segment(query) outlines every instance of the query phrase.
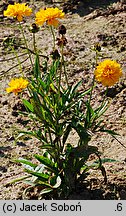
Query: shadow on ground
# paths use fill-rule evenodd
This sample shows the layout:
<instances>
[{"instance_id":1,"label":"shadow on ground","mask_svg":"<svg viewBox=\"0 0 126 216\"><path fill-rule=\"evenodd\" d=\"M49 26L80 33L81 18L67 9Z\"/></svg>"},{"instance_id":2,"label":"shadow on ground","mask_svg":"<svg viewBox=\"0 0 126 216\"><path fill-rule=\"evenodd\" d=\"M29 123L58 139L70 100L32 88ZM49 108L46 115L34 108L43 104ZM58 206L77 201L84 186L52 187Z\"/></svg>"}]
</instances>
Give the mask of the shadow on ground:
<instances>
[{"instance_id":1,"label":"shadow on ground","mask_svg":"<svg viewBox=\"0 0 126 216\"><path fill-rule=\"evenodd\" d=\"M59 2L63 2L63 10L65 13L69 12L73 13L77 13L82 17L87 15L92 12L92 11L96 9L103 8L105 9L106 8L110 5L114 3L116 3L119 1L117 0L104 0L100 1L94 0L73 0L61 1L57 2L59 1L54 0L56 1L48 1L51 3L53 2L53 4L59 3Z\"/></svg>"},{"instance_id":2,"label":"shadow on ground","mask_svg":"<svg viewBox=\"0 0 126 216\"><path fill-rule=\"evenodd\" d=\"M51 4L52 7L52 4L55 8L59 3L62 7L64 12L66 13L70 12L73 13L77 13L82 17L87 15L96 9L103 8L108 8L106 7L114 3L118 2L118 0L104 0L100 1L94 0L57 0L43 0L41 1L48 5ZM0 14L3 15L3 11L7 9L8 4L14 4L15 1L13 0L10 0L1 2L0 7ZM25 0L22 1L18 0L19 4L20 3L24 2L29 3L29 1ZM37 0L34 2L37 3Z\"/></svg>"}]
</instances>

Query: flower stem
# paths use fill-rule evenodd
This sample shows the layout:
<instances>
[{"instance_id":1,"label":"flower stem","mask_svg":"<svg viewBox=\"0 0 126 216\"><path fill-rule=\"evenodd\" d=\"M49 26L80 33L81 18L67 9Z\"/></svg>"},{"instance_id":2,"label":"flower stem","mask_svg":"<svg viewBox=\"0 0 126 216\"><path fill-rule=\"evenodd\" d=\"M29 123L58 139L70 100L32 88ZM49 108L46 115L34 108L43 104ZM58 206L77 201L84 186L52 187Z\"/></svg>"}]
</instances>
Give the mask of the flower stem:
<instances>
[{"instance_id":1,"label":"flower stem","mask_svg":"<svg viewBox=\"0 0 126 216\"><path fill-rule=\"evenodd\" d=\"M63 65L64 70L65 78L67 85L68 87L69 85L67 75L66 70L64 58L63 51L64 46L62 44L61 51L61 68Z\"/></svg>"},{"instance_id":2,"label":"flower stem","mask_svg":"<svg viewBox=\"0 0 126 216\"><path fill-rule=\"evenodd\" d=\"M24 76L24 75L22 71L21 61L20 60L18 56L16 51L15 50L13 46L11 46L11 48L17 60L19 68L19 70L22 74L23 78Z\"/></svg>"},{"instance_id":3,"label":"flower stem","mask_svg":"<svg viewBox=\"0 0 126 216\"><path fill-rule=\"evenodd\" d=\"M52 26L50 26L51 34L52 32L53 42L53 50L55 50L55 36L54 31Z\"/></svg>"},{"instance_id":4,"label":"flower stem","mask_svg":"<svg viewBox=\"0 0 126 216\"><path fill-rule=\"evenodd\" d=\"M25 37L24 31L20 22L19 23L19 27L21 31L24 41L25 45L26 46L29 57L32 67L33 67L32 58L31 59L31 54L28 47L26 38Z\"/></svg>"},{"instance_id":5,"label":"flower stem","mask_svg":"<svg viewBox=\"0 0 126 216\"><path fill-rule=\"evenodd\" d=\"M59 79L58 87L59 99L60 97L60 93L61 81L62 68L62 66L61 64L60 70Z\"/></svg>"},{"instance_id":6,"label":"flower stem","mask_svg":"<svg viewBox=\"0 0 126 216\"><path fill-rule=\"evenodd\" d=\"M34 52L35 54L37 50L36 47L36 42L35 37L35 33L33 33L33 42Z\"/></svg>"},{"instance_id":7,"label":"flower stem","mask_svg":"<svg viewBox=\"0 0 126 216\"><path fill-rule=\"evenodd\" d=\"M93 79L91 89L90 93L89 104L90 104L92 97L93 88L94 88L95 77L93 75Z\"/></svg>"},{"instance_id":8,"label":"flower stem","mask_svg":"<svg viewBox=\"0 0 126 216\"><path fill-rule=\"evenodd\" d=\"M101 106L102 107L105 101L108 91L108 87L107 86L105 92Z\"/></svg>"},{"instance_id":9,"label":"flower stem","mask_svg":"<svg viewBox=\"0 0 126 216\"><path fill-rule=\"evenodd\" d=\"M94 86L95 80L95 76L93 76L92 85L90 94L89 103L90 104L92 98L92 94ZM96 68L98 60L98 51L96 49L95 62L95 68Z\"/></svg>"}]
</instances>

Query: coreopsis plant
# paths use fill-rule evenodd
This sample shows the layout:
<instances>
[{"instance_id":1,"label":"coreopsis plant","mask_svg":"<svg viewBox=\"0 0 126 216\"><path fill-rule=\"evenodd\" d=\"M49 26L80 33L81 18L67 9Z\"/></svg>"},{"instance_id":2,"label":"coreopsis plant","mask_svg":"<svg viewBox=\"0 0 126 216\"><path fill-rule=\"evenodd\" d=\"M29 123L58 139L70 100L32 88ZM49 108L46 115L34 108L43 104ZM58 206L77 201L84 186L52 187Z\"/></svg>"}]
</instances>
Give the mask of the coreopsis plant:
<instances>
[{"instance_id":1,"label":"coreopsis plant","mask_svg":"<svg viewBox=\"0 0 126 216\"><path fill-rule=\"evenodd\" d=\"M38 162L34 163L32 161L21 158L15 161L22 163L25 168L25 170L29 175L20 178L30 185L24 192L25 195L32 187L39 187L39 198L46 193L51 193L52 198L68 198L70 193L75 190L78 183L83 182L91 169L100 169L106 183L107 179L106 172L102 162L101 155L97 147L91 144L91 139L94 134L101 131L106 132L114 136L117 134L105 128L101 117L108 108L109 106L109 101L104 96L103 100L99 106L94 108L92 105L92 98L93 90L96 85L95 80L108 87L115 84L119 79L122 74L121 66L115 61L109 59L105 60L97 65L98 58L96 58L96 68L94 70L94 76L91 87L85 91L79 88L82 84L82 80L70 86L66 70L65 62L63 52L64 47L67 42L65 35L67 30L63 24L59 28L60 39L59 37L58 40L59 51L55 48L56 46L54 42L52 57L52 63L48 65L48 60L45 62L44 67L40 67L40 54L37 47L33 47L35 55L35 62L32 69L32 76L25 78L15 78L10 81L9 86L6 90L9 93L22 94L22 102L26 108L26 111L22 112L30 121L34 126L34 130L31 126L32 129L20 131L18 138L24 137L24 136L37 138L41 144L40 154L35 154L34 156ZM36 25L42 26L46 21L46 24L52 27L58 27L60 19L64 18L64 13L57 8L47 8L46 10L42 9L38 12L36 14L35 22L31 29L31 33L35 34L40 30ZM74 130L78 136L74 145L68 141L70 134ZM89 165L88 160L91 154L96 154L97 160ZM23 98L23 94L20 92L27 87L29 98L27 99ZM51 27L51 32L53 36L53 41L56 42L55 34ZM65 74L66 86L62 81L63 74ZM96 49L96 57L100 50ZM20 20L16 12L14 16L15 16ZM112 161L109 159L104 159L104 161Z\"/></svg>"},{"instance_id":2,"label":"coreopsis plant","mask_svg":"<svg viewBox=\"0 0 126 216\"><path fill-rule=\"evenodd\" d=\"M65 16L64 12L61 12L63 11L58 9L58 8L48 8L44 9L39 9L41 10L36 13L36 17L35 20L36 24L41 26L42 25L43 25L46 21L47 25L54 26L54 27L58 26L59 22L58 18L59 19L65 18L63 17Z\"/></svg>"},{"instance_id":3,"label":"coreopsis plant","mask_svg":"<svg viewBox=\"0 0 126 216\"><path fill-rule=\"evenodd\" d=\"M119 79L122 75L122 70L120 64L119 64L115 61L109 60L111 59L107 59L97 65L95 72L94 72L96 80L99 82L100 82L105 86L113 86L118 80L119 82Z\"/></svg>"},{"instance_id":4,"label":"coreopsis plant","mask_svg":"<svg viewBox=\"0 0 126 216\"><path fill-rule=\"evenodd\" d=\"M21 3L23 4L18 3L14 3L14 5L8 5L7 11L6 9L4 12L4 16L16 18L20 23L22 21L24 16L30 16L32 12L32 9L27 6L26 3Z\"/></svg>"},{"instance_id":5,"label":"coreopsis plant","mask_svg":"<svg viewBox=\"0 0 126 216\"><path fill-rule=\"evenodd\" d=\"M8 85L10 86L7 88L6 89L7 93L13 92L14 93L16 94L14 95L18 94L18 93L23 91L23 89L27 88L28 84L28 81L27 80L22 78L21 76L20 78L16 78L11 80Z\"/></svg>"}]
</instances>

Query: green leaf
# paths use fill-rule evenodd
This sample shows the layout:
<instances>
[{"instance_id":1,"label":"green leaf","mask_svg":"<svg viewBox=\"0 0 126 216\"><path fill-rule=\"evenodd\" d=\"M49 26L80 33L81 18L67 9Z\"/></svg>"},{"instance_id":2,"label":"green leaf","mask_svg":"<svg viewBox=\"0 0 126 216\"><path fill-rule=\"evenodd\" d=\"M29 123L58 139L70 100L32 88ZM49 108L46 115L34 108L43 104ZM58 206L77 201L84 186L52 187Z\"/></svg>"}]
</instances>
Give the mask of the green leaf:
<instances>
[{"instance_id":1,"label":"green leaf","mask_svg":"<svg viewBox=\"0 0 126 216\"><path fill-rule=\"evenodd\" d=\"M70 132L72 128L71 129L71 124L69 124L64 132L63 139L63 145L64 145L67 139Z\"/></svg>"},{"instance_id":2,"label":"green leaf","mask_svg":"<svg viewBox=\"0 0 126 216\"><path fill-rule=\"evenodd\" d=\"M36 172L42 173L44 171L45 167L43 164L38 165L35 169L35 173Z\"/></svg>"},{"instance_id":3,"label":"green leaf","mask_svg":"<svg viewBox=\"0 0 126 216\"><path fill-rule=\"evenodd\" d=\"M53 63L51 66L49 75L48 80L50 80L52 82L53 77L55 77L56 72L59 66L60 61L58 60L57 60L54 62Z\"/></svg>"},{"instance_id":4,"label":"green leaf","mask_svg":"<svg viewBox=\"0 0 126 216\"><path fill-rule=\"evenodd\" d=\"M88 165L84 164L81 168L81 172L82 171L85 173L89 171L90 167Z\"/></svg>"},{"instance_id":5,"label":"green leaf","mask_svg":"<svg viewBox=\"0 0 126 216\"><path fill-rule=\"evenodd\" d=\"M37 166L34 171L39 173L43 173L45 168L45 166L40 164L40 165ZM34 176L32 176L31 180L32 182L36 182L37 179L38 181L38 177ZM27 167L26 166L26 168L27 168Z\"/></svg>"},{"instance_id":6,"label":"green leaf","mask_svg":"<svg viewBox=\"0 0 126 216\"><path fill-rule=\"evenodd\" d=\"M23 133L24 132L20 132L16 138L16 140L22 139L26 134L25 132Z\"/></svg>"},{"instance_id":7,"label":"green leaf","mask_svg":"<svg viewBox=\"0 0 126 216\"><path fill-rule=\"evenodd\" d=\"M85 104L87 108L86 116L85 123L85 128L89 128L91 124L92 120L92 119L95 115L95 113L93 109L90 104L91 103L86 102Z\"/></svg>"},{"instance_id":8,"label":"green leaf","mask_svg":"<svg viewBox=\"0 0 126 216\"><path fill-rule=\"evenodd\" d=\"M37 53L36 56L34 68L34 76L37 80L38 77L40 77L40 72L39 61L39 57Z\"/></svg>"},{"instance_id":9,"label":"green leaf","mask_svg":"<svg viewBox=\"0 0 126 216\"><path fill-rule=\"evenodd\" d=\"M80 124L77 122L76 123L76 119L74 119L72 123L72 127L75 129L78 134L80 138L80 140L83 144L87 145L91 138L88 132L85 127L84 127Z\"/></svg>"},{"instance_id":10,"label":"green leaf","mask_svg":"<svg viewBox=\"0 0 126 216\"><path fill-rule=\"evenodd\" d=\"M39 83L42 88L42 90L46 89L46 85L47 86L45 82L43 81L41 81L43 80L38 78Z\"/></svg>"},{"instance_id":11,"label":"green leaf","mask_svg":"<svg viewBox=\"0 0 126 216\"><path fill-rule=\"evenodd\" d=\"M35 137L40 140L42 140L40 141L44 144L47 143L46 137L41 133L42 134L37 133L40 131L28 131L30 132L26 131L20 131L19 135L16 137L16 140L20 139L26 136L29 137Z\"/></svg>"},{"instance_id":12,"label":"green leaf","mask_svg":"<svg viewBox=\"0 0 126 216\"><path fill-rule=\"evenodd\" d=\"M37 166L34 171L38 173L44 173L45 166L42 164L41 164ZM38 176L34 176L34 174L31 179L32 183L33 182L39 181L37 180L40 179ZM27 167L26 168L27 170ZM32 170L31 169L31 171L32 171ZM41 180L42 180L43 179L41 179Z\"/></svg>"},{"instance_id":13,"label":"green leaf","mask_svg":"<svg viewBox=\"0 0 126 216\"><path fill-rule=\"evenodd\" d=\"M55 149L55 145L49 144L44 143L46 144L43 145L39 147L42 149L49 149L47 150L51 149Z\"/></svg>"},{"instance_id":14,"label":"green leaf","mask_svg":"<svg viewBox=\"0 0 126 216\"><path fill-rule=\"evenodd\" d=\"M39 178L37 179L40 179L42 181L48 181L49 175L42 173L32 171L28 169L25 169L25 171L37 177Z\"/></svg>"},{"instance_id":15,"label":"green leaf","mask_svg":"<svg viewBox=\"0 0 126 216\"><path fill-rule=\"evenodd\" d=\"M115 136L116 135L120 135L112 130L102 129L99 131L104 132L105 132L111 135Z\"/></svg>"},{"instance_id":16,"label":"green leaf","mask_svg":"<svg viewBox=\"0 0 126 216\"><path fill-rule=\"evenodd\" d=\"M101 120L97 123L95 123L95 125L93 129L93 133L98 127L99 129L100 125L103 121L103 119Z\"/></svg>"},{"instance_id":17,"label":"green leaf","mask_svg":"<svg viewBox=\"0 0 126 216\"><path fill-rule=\"evenodd\" d=\"M33 106L31 103L28 103L30 102L25 99L22 99L24 106L30 110L32 113L34 111Z\"/></svg>"},{"instance_id":18,"label":"green leaf","mask_svg":"<svg viewBox=\"0 0 126 216\"><path fill-rule=\"evenodd\" d=\"M80 81L73 87L72 88L71 94L74 95L75 92L82 83L82 80Z\"/></svg>"},{"instance_id":19,"label":"green leaf","mask_svg":"<svg viewBox=\"0 0 126 216\"><path fill-rule=\"evenodd\" d=\"M101 159L102 164L103 163L110 162L110 163L113 162L119 162L119 161L114 159L108 158L105 158ZM96 163L99 163L99 160L95 160L97 161L94 161L94 165Z\"/></svg>"},{"instance_id":20,"label":"green leaf","mask_svg":"<svg viewBox=\"0 0 126 216\"><path fill-rule=\"evenodd\" d=\"M109 106L110 102L109 101L105 101L102 105L95 110L95 112L97 113L97 117L96 120L98 118L105 113Z\"/></svg>"},{"instance_id":21,"label":"green leaf","mask_svg":"<svg viewBox=\"0 0 126 216\"><path fill-rule=\"evenodd\" d=\"M14 161L17 162L18 162L29 166L33 168L36 168L37 166L37 165L32 163L31 161L24 159L18 159Z\"/></svg>"},{"instance_id":22,"label":"green leaf","mask_svg":"<svg viewBox=\"0 0 126 216\"><path fill-rule=\"evenodd\" d=\"M43 156L40 156L36 154L34 155L36 159L46 166L47 168L55 173L56 172L57 174L58 171L55 165L56 164L52 162L51 159L47 158Z\"/></svg>"},{"instance_id":23,"label":"green leaf","mask_svg":"<svg viewBox=\"0 0 126 216\"><path fill-rule=\"evenodd\" d=\"M36 183L32 182L34 181L28 180L23 180L23 183L33 186L36 186Z\"/></svg>"},{"instance_id":24,"label":"green leaf","mask_svg":"<svg viewBox=\"0 0 126 216\"><path fill-rule=\"evenodd\" d=\"M46 188L44 189L40 192L40 195L46 194L52 192L54 190L50 188Z\"/></svg>"},{"instance_id":25,"label":"green leaf","mask_svg":"<svg viewBox=\"0 0 126 216\"><path fill-rule=\"evenodd\" d=\"M54 188L58 188L61 184L61 179L59 175L56 180L56 184L52 187Z\"/></svg>"},{"instance_id":26,"label":"green leaf","mask_svg":"<svg viewBox=\"0 0 126 216\"><path fill-rule=\"evenodd\" d=\"M13 184L20 181L24 181L23 180L31 177L31 175L27 175L29 176L23 176L10 181L11 182L9 182L5 184L3 185L5 186L9 186L7 185Z\"/></svg>"},{"instance_id":27,"label":"green leaf","mask_svg":"<svg viewBox=\"0 0 126 216\"><path fill-rule=\"evenodd\" d=\"M89 89L86 91L78 93L77 98L79 99L85 96L85 95L90 93L91 89L92 88Z\"/></svg>"}]
</instances>

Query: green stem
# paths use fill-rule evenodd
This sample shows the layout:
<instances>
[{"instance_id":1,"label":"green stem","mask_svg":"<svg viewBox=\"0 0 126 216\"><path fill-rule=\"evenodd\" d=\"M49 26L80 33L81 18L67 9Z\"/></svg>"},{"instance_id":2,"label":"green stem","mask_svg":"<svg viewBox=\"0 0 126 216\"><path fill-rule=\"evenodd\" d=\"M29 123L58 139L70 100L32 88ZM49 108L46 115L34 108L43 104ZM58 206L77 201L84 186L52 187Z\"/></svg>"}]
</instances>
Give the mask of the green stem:
<instances>
[{"instance_id":1,"label":"green stem","mask_svg":"<svg viewBox=\"0 0 126 216\"><path fill-rule=\"evenodd\" d=\"M61 68L63 65L64 70L65 78L67 85L68 87L69 85L67 75L66 70L64 58L63 51L64 46L62 44L61 51Z\"/></svg>"},{"instance_id":2,"label":"green stem","mask_svg":"<svg viewBox=\"0 0 126 216\"><path fill-rule=\"evenodd\" d=\"M51 34L52 32L53 42L53 50L55 50L55 36L54 31L52 26L50 26Z\"/></svg>"},{"instance_id":3,"label":"green stem","mask_svg":"<svg viewBox=\"0 0 126 216\"><path fill-rule=\"evenodd\" d=\"M37 48L36 43L35 33L33 33L33 44L34 52L37 58L38 58L38 62L39 68L40 70L39 57L39 56ZM40 75L40 74L39 73L39 75Z\"/></svg>"},{"instance_id":4,"label":"green stem","mask_svg":"<svg viewBox=\"0 0 126 216\"><path fill-rule=\"evenodd\" d=\"M33 67L32 58L31 59L31 54L28 47L26 38L25 37L24 31L20 22L19 23L19 27L21 31L24 41L25 45L26 46L29 57L32 67Z\"/></svg>"},{"instance_id":5,"label":"green stem","mask_svg":"<svg viewBox=\"0 0 126 216\"><path fill-rule=\"evenodd\" d=\"M95 66L96 68L98 61L98 51L96 51L96 53L95 60L96 58Z\"/></svg>"},{"instance_id":6,"label":"green stem","mask_svg":"<svg viewBox=\"0 0 126 216\"><path fill-rule=\"evenodd\" d=\"M51 145L53 144L51 133L49 126L48 128L48 132Z\"/></svg>"},{"instance_id":7,"label":"green stem","mask_svg":"<svg viewBox=\"0 0 126 216\"><path fill-rule=\"evenodd\" d=\"M106 96L108 92L108 88L107 86L105 92L101 106L102 107L106 98Z\"/></svg>"},{"instance_id":8,"label":"green stem","mask_svg":"<svg viewBox=\"0 0 126 216\"><path fill-rule=\"evenodd\" d=\"M92 97L93 88L94 88L95 77L93 76L92 86L91 89L90 93L89 104L90 104Z\"/></svg>"},{"instance_id":9,"label":"green stem","mask_svg":"<svg viewBox=\"0 0 126 216\"><path fill-rule=\"evenodd\" d=\"M16 51L15 50L13 46L11 46L11 48L17 60L19 68L19 70L24 78L24 75L22 71L21 61L20 60L18 56Z\"/></svg>"},{"instance_id":10,"label":"green stem","mask_svg":"<svg viewBox=\"0 0 126 216\"><path fill-rule=\"evenodd\" d=\"M104 98L104 100L108 92L108 87L107 85L105 92Z\"/></svg>"},{"instance_id":11,"label":"green stem","mask_svg":"<svg viewBox=\"0 0 126 216\"><path fill-rule=\"evenodd\" d=\"M36 48L36 44L35 33L33 33L33 41L34 53L36 53L37 49Z\"/></svg>"},{"instance_id":12,"label":"green stem","mask_svg":"<svg viewBox=\"0 0 126 216\"><path fill-rule=\"evenodd\" d=\"M90 104L92 98L92 94L94 86L95 80L95 76L93 76L92 85L90 94L89 103ZM95 68L96 68L98 60L98 51L96 51L95 62Z\"/></svg>"},{"instance_id":13,"label":"green stem","mask_svg":"<svg viewBox=\"0 0 126 216\"><path fill-rule=\"evenodd\" d=\"M62 57L61 60L61 64L59 74L59 80L58 87L59 99L60 97L60 91L61 81L62 69Z\"/></svg>"}]
</instances>

